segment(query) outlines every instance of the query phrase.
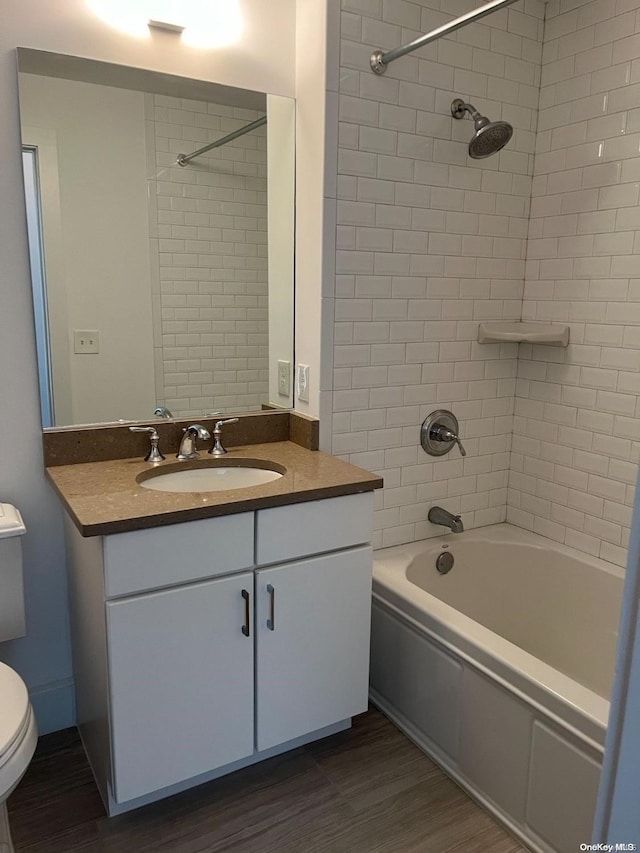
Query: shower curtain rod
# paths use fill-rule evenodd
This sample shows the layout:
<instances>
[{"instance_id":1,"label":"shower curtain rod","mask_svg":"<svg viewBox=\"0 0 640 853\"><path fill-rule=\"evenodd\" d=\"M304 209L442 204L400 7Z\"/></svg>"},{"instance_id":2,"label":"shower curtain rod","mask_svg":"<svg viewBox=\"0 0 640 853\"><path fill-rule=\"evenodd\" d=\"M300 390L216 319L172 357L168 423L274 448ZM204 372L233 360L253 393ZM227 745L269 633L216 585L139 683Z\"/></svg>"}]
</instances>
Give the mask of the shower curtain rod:
<instances>
[{"instance_id":1,"label":"shower curtain rod","mask_svg":"<svg viewBox=\"0 0 640 853\"><path fill-rule=\"evenodd\" d=\"M183 167L192 159L214 148L219 147L260 127L267 123L267 116L264 116L247 125L232 132L210 144L199 149L187 155L179 154L177 158L177 164Z\"/></svg>"},{"instance_id":2,"label":"shower curtain rod","mask_svg":"<svg viewBox=\"0 0 640 853\"><path fill-rule=\"evenodd\" d=\"M455 19L435 29L404 46L385 52L378 50L374 51L370 59L370 64L373 71L378 74L383 74L389 63L435 40L486 16L502 8L513 4L517 0L490 0L490 2Z\"/></svg>"}]
</instances>

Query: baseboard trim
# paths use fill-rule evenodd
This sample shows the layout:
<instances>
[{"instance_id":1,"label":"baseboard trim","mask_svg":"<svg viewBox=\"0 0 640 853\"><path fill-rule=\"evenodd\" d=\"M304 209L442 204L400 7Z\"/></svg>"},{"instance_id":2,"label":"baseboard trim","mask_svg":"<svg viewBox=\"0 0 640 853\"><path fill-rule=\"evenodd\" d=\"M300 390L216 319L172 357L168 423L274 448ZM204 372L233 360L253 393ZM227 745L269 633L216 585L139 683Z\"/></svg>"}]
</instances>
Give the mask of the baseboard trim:
<instances>
[{"instance_id":1,"label":"baseboard trim","mask_svg":"<svg viewBox=\"0 0 640 853\"><path fill-rule=\"evenodd\" d=\"M30 700L35 713L39 736L75 726L76 722L74 686L73 679L67 678L41 685L30 690Z\"/></svg>"}]
</instances>

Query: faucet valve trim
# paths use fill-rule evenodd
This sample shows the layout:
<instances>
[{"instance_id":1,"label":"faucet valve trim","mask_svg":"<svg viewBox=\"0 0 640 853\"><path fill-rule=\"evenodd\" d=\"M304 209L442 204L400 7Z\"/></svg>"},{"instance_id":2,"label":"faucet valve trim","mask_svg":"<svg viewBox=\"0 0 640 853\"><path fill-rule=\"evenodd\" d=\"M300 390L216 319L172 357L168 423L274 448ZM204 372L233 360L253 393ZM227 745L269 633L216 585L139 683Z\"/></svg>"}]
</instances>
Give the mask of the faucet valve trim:
<instances>
[{"instance_id":1,"label":"faucet valve trim","mask_svg":"<svg viewBox=\"0 0 640 853\"><path fill-rule=\"evenodd\" d=\"M422 448L430 455L441 456L448 453L456 443L462 456L466 456L466 452L459 437L459 428L457 418L449 410L437 410L430 413L423 423L421 428L420 439Z\"/></svg>"}]
</instances>

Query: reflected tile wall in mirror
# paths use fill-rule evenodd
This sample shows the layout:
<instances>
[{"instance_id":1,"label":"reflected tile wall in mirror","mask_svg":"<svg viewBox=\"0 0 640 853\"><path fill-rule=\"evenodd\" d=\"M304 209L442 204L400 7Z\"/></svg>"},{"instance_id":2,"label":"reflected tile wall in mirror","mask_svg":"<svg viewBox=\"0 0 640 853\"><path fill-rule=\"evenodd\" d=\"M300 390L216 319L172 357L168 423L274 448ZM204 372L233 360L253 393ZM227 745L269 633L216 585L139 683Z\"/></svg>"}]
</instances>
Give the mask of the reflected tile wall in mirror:
<instances>
[{"instance_id":1,"label":"reflected tile wall in mirror","mask_svg":"<svg viewBox=\"0 0 640 853\"><path fill-rule=\"evenodd\" d=\"M41 241L49 357L41 367L41 383L46 386L48 365L53 425L150 418L158 404L167 407L175 416L188 417L212 411L256 411L265 404L290 407L292 397L280 393L269 365L281 360L293 362L292 279L284 288L280 272L269 287L269 269L293 267L293 193L282 176L293 171L293 146L266 146L274 127L260 127L179 167L177 154L188 154L243 127L269 111L272 124L288 114L293 133L293 108L281 109L286 99L135 70L19 49L22 141L34 151L40 180ZM268 200L279 212L291 210L291 229L268 229ZM289 304L288 332L269 335L269 310L281 317L283 299ZM88 337L95 345L90 353L78 343Z\"/></svg>"},{"instance_id":2,"label":"reflected tile wall in mirror","mask_svg":"<svg viewBox=\"0 0 640 853\"><path fill-rule=\"evenodd\" d=\"M269 400L269 372L267 250L267 149L266 127L259 128L206 153L182 167L176 165L176 155L207 145L214 134L221 137L262 117L256 110L157 95L147 95L145 99L152 163L149 196L151 226L157 235L160 295L152 307L161 314L154 324L156 395L175 415L186 416L198 411L253 411Z\"/></svg>"}]
</instances>

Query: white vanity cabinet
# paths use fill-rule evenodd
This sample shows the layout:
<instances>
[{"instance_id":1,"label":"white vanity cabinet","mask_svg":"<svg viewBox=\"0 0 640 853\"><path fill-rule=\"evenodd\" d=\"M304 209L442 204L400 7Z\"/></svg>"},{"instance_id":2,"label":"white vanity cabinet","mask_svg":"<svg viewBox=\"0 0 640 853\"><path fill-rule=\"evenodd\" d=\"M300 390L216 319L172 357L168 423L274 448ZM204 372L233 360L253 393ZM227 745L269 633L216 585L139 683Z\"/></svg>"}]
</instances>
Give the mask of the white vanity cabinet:
<instances>
[{"instance_id":1,"label":"white vanity cabinet","mask_svg":"<svg viewBox=\"0 0 640 853\"><path fill-rule=\"evenodd\" d=\"M342 728L367 707L370 623L372 492L100 537L82 538L72 523L68 524L70 594L78 724L96 780L111 815L119 813Z\"/></svg>"},{"instance_id":2,"label":"white vanity cabinet","mask_svg":"<svg viewBox=\"0 0 640 853\"><path fill-rule=\"evenodd\" d=\"M124 802L251 755L254 742L254 652L251 632L242 634L244 601L241 593L253 597L253 574L245 573L106 603L110 684L113 769L112 777L113 793L117 802Z\"/></svg>"},{"instance_id":3,"label":"white vanity cabinet","mask_svg":"<svg viewBox=\"0 0 640 853\"><path fill-rule=\"evenodd\" d=\"M370 548L365 547L256 571L256 746L258 750L267 749L367 710L372 553Z\"/></svg>"}]
</instances>

